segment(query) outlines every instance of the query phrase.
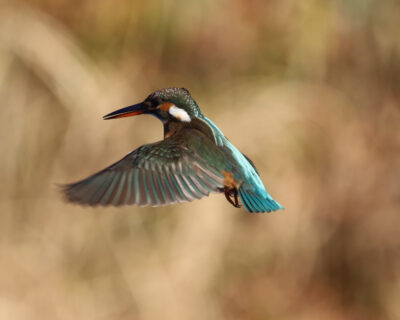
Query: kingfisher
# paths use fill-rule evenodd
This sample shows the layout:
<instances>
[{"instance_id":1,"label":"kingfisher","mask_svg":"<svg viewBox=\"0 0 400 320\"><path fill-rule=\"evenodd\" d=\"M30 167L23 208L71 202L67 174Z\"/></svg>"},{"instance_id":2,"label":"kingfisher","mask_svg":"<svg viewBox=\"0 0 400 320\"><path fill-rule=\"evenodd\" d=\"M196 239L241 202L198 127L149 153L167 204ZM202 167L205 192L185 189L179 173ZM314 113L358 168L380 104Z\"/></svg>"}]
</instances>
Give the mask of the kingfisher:
<instances>
[{"instance_id":1,"label":"kingfisher","mask_svg":"<svg viewBox=\"0 0 400 320\"><path fill-rule=\"evenodd\" d=\"M164 140L144 145L129 153L122 159L97 173L83 180L63 186L63 191L68 201L88 206L119 206L123 205L156 206L185 202L203 198L211 193L224 193L227 201L235 207L240 209L239 198L247 211L257 213L276 211L283 208L267 191L253 162L236 148L210 119L203 115L198 105L185 88L171 87L152 92L143 102L114 111L102 117L107 120L146 114L153 115L164 124Z\"/></svg>"}]
</instances>

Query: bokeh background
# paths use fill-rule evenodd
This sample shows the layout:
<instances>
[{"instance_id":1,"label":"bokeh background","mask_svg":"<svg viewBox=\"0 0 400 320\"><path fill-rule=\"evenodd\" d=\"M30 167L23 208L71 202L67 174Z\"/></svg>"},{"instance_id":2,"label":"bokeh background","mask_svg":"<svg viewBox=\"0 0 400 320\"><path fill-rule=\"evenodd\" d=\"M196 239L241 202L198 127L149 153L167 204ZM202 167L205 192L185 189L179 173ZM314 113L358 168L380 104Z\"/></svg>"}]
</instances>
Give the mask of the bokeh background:
<instances>
[{"instance_id":1,"label":"bokeh background","mask_svg":"<svg viewBox=\"0 0 400 320\"><path fill-rule=\"evenodd\" d=\"M0 257L0 319L283 319L400 319L400 2L392 0L275 0L136 1L0 0ZM255 162L270 193L287 208L282 212L256 215L232 208L220 194L191 203L159 208L84 208L64 203L55 184L75 181L104 168L138 146L162 139L162 125L154 118L147 116L103 122L102 115L145 98L151 91L168 86L187 87L206 114L222 129L228 138Z\"/></svg>"}]
</instances>

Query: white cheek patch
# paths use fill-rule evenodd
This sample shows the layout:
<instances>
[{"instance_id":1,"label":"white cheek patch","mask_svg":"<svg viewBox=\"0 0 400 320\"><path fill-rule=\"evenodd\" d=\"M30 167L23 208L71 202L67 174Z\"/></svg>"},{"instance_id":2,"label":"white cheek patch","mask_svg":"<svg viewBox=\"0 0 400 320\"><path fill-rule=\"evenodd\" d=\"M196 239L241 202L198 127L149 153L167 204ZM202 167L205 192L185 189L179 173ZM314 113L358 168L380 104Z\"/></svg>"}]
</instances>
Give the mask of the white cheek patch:
<instances>
[{"instance_id":1,"label":"white cheek patch","mask_svg":"<svg viewBox=\"0 0 400 320\"><path fill-rule=\"evenodd\" d=\"M190 122L191 120L191 119L187 112L183 109L179 108L174 105L169 108L169 113L176 118L181 121L186 122Z\"/></svg>"}]
</instances>

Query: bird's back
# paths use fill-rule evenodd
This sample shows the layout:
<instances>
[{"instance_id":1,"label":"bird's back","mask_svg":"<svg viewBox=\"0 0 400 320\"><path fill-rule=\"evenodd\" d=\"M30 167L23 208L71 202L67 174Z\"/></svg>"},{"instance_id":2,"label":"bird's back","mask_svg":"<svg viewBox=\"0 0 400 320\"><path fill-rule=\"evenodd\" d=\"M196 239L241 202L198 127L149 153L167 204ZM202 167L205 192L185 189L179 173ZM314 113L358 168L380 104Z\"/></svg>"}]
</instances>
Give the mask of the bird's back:
<instances>
[{"instance_id":1,"label":"bird's back","mask_svg":"<svg viewBox=\"0 0 400 320\"><path fill-rule=\"evenodd\" d=\"M281 205L273 199L266 189L253 163L242 153L227 139L219 128L208 118L204 117L204 120L211 128L216 145L223 150L228 160L232 165L233 174L239 183L239 194L243 203L247 210L254 212L269 212L284 208Z\"/></svg>"}]
</instances>

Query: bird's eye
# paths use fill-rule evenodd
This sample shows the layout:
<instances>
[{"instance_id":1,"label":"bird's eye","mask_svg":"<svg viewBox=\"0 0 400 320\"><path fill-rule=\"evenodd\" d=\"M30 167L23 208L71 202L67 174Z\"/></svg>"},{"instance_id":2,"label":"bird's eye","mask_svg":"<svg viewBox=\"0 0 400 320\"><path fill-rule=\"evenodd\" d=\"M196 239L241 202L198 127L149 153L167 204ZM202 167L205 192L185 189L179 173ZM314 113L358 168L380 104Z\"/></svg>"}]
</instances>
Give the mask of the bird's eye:
<instances>
[{"instance_id":1,"label":"bird's eye","mask_svg":"<svg viewBox=\"0 0 400 320\"><path fill-rule=\"evenodd\" d=\"M144 103L146 107L150 110L155 110L159 108L159 104L155 101L145 101Z\"/></svg>"},{"instance_id":2,"label":"bird's eye","mask_svg":"<svg viewBox=\"0 0 400 320\"><path fill-rule=\"evenodd\" d=\"M159 108L162 103L161 99L157 98L153 101L153 105L157 107L155 108Z\"/></svg>"},{"instance_id":3,"label":"bird's eye","mask_svg":"<svg viewBox=\"0 0 400 320\"><path fill-rule=\"evenodd\" d=\"M159 109L161 103L162 102L158 99L155 98L151 100L147 100L145 103L145 105L149 108L147 109L154 110Z\"/></svg>"}]
</instances>

